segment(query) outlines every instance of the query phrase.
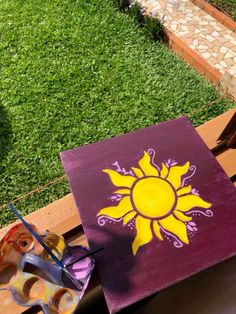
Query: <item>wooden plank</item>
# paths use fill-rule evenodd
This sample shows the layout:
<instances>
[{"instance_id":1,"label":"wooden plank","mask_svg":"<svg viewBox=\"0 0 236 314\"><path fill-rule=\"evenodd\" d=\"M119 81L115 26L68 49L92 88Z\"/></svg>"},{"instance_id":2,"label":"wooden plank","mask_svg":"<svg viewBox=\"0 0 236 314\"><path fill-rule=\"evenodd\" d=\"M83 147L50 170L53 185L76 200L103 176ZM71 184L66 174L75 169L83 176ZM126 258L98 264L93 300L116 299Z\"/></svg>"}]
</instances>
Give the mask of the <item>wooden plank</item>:
<instances>
[{"instance_id":1,"label":"wooden plank","mask_svg":"<svg viewBox=\"0 0 236 314\"><path fill-rule=\"evenodd\" d=\"M236 108L234 108L217 117L211 120L196 128L197 131L202 138L210 149L212 149L217 146L217 139L233 115L236 111Z\"/></svg>"},{"instance_id":2,"label":"wooden plank","mask_svg":"<svg viewBox=\"0 0 236 314\"><path fill-rule=\"evenodd\" d=\"M228 176L231 177L235 175L236 173L236 149L228 149L216 157L216 158Z\"/></svg>"},{"instance_id":3,"label":"wooden plank","mask_svg":"<svg viewBox=\"0 0 236 314\"><path fill-rule=\"evenodd\" d=\"M217 146L217 139L233 115L236 111L236 107L219 116L209 121L202 125L197 128L196 129L198 133L202 138L209 148L210 149L212 149ZM236 174L236 150L234 149L227 149L227 150L223 152L219 155L216 158L228 176L231 177Z\"/></svg>"},{"instance_id":4,"label":"wooden plank","mask_svg":"<svg viewBox=\"0 0 236 314\"><path fill-rule=\"evenodd\" d=\"M69 231L77 226L81 225L81 223L72 194L70 193L64 197L26 216L25 217L26 221L32 223L36 225L40 232L42 232L48 229L52 232L63 234ZM0 229L0 238L2 238L10 228L14 225L19 222L18 220L4 228Z\"/></svg>"},{"instance_id":5,"label":"wooden plank","mask_svg":"<svg viewBox=\"0 0 236 314\"><path fill-rule=\"evenodd\" d=\"M72 246L79 245L88 246L88 242L86 237L84 233L83 235L80 236L71 241L67 241L68 244Z\"/></svg>"}]
</instances>

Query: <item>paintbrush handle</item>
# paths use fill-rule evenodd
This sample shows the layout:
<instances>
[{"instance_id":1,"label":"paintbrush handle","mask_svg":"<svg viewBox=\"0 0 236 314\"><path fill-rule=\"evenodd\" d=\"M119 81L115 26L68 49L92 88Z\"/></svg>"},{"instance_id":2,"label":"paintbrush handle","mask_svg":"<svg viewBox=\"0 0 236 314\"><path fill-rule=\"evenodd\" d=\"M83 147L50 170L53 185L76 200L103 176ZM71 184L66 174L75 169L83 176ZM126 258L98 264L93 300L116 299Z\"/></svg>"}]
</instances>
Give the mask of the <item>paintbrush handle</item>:
<instances>
[{"instance_id":1,"label":"paintbrush handle","mask_svg":"<svg viewBox=\"0 0 236 314\"><path fill-rule=\"evenodd\" d=\"M99 247L97 248L92 250L80 257L72 261L70 261L67 265L66 263L66 267L73 265L73 264L82 260L96 253L97 253L103 249L103 247Z\"/></svg>"},{"instance_id":2,"label":"paintbrush handle","mask_svg":"<svg viewBox=\"0 0 236 314\"><path fill-rule=\"evenodd\" d=\"M12 204L8 203L8 207L12 210L17 217L24 225L34 237L42 246L48 254L57 264L62 270L63 268L64 270L65 266L56 256L48 247L43 241L40 237L33 229L23 218L18 212Z\"/></svg>"}]
</instances>

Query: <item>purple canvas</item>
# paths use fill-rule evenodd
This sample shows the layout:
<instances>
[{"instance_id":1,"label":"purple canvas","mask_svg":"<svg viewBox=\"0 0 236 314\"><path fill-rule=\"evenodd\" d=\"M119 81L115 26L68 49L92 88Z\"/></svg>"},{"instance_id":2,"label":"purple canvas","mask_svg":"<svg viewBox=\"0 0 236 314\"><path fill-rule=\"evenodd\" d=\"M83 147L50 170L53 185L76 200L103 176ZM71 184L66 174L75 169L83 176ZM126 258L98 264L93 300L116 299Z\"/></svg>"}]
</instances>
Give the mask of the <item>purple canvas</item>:
<instances>
[{"instance_id":1,"label":"purple canvas","mask_svg":"<svg viewBox=\"0 0 236 314\"><path fill-rule=\"evenodd\" d=\"M91 247L105 247L102 251L95 256L96 265L110 313L114 313L142 299L229 257L236 254L236 197L235 188L214 157L186 117L183 117L121 136L62 152L61 157L81 218L83 227Z\"/></svg>"}]
</instances>

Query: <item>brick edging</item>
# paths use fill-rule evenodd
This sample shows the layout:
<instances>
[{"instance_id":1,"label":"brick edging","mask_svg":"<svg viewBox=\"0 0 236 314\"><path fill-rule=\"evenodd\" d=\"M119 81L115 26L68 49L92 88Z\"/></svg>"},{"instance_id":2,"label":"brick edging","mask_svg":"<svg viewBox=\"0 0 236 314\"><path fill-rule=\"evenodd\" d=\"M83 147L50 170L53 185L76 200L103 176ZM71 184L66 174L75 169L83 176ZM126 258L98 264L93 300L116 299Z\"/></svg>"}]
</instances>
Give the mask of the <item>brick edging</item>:
<instances>
[{"instance_id":1,"label":"brick edging","mask_svg":"<svg viewBox=\"0 0 236 314\"><path fill-rule=\"evenodd\" d=\"M166 40L173 51L174 51L179 55L188 63L193 66L196 70L202 74L214 84L217 84L220 80L222 76L222 73L209 64L204 58L192 49L182 40L169 30L165 28Z\"/></svg>"},{"instance_id":2,"label":"brick edging","mask_svg":"<svg viewBox=\"0 0 236 314\"><path fill-rule=\"evenodd\" d=\"M214 18L219 22L229 29L234 32L236 32L236 22L234 21L228 16L206 1L204 0L189 0L192 2L203 10Z\"/></svg>"}]
</instances>

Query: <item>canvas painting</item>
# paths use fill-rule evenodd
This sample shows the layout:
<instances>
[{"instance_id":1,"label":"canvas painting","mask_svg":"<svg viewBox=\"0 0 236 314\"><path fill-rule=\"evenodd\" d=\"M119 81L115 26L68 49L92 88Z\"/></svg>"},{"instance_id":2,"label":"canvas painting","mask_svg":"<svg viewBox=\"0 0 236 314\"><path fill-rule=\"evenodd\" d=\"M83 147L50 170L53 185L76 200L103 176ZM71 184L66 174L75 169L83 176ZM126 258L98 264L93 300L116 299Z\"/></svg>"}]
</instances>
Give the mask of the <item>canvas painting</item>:
<instances>
[{"instance_id":1,"label":"canvas painting","mask_svg":"<svg viewBox=\"0 0 236 314\"><path fill-rule=\"evenodd\" d=\"M91 247L101 246L105 248L94 258L110 313L116 313L134 303L202 270L228 258L236 253L236 195L235 188L214 157L189 121L186 116L110 139L76 148L60 154L81 218L83 227Z\"/></svg>"}]
</instances>

